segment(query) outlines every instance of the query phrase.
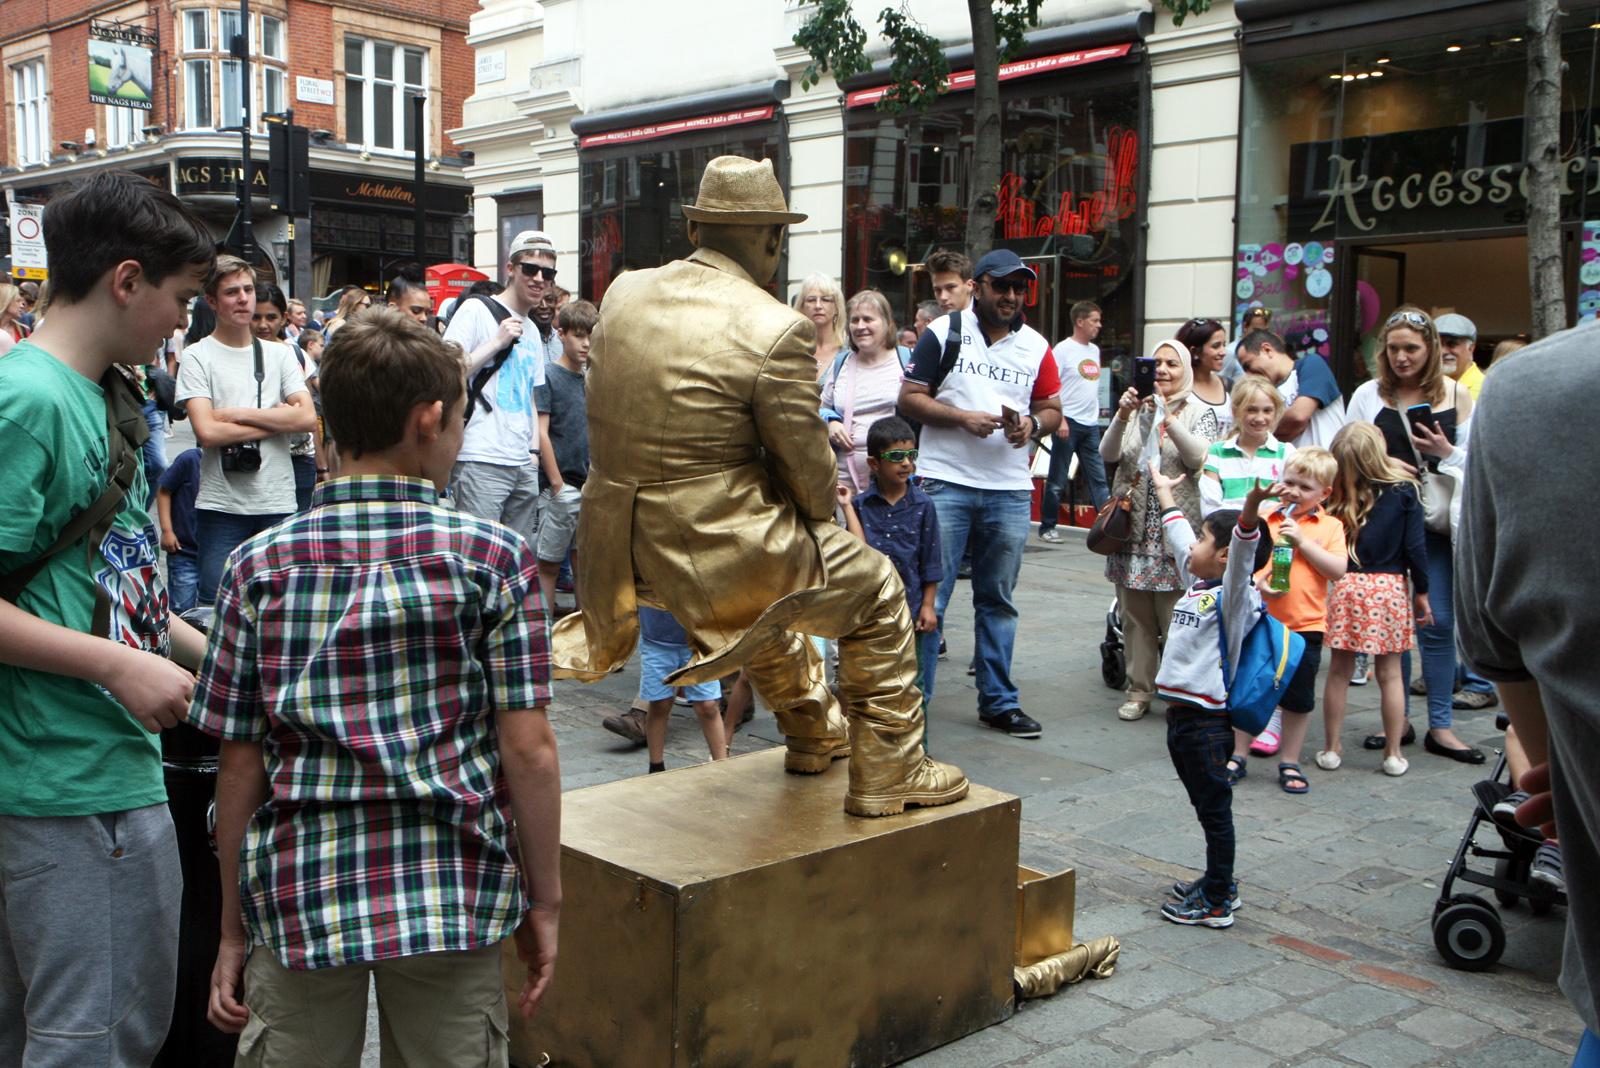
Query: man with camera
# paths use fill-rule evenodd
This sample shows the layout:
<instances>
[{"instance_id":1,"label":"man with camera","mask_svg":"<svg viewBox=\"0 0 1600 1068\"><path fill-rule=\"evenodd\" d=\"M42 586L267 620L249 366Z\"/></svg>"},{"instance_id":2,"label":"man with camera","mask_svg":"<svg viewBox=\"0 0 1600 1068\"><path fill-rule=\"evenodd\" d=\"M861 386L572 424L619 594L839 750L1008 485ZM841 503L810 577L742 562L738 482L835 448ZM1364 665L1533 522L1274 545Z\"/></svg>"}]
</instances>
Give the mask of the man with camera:
<instances>
[{"instance_id":1,"label":"man with camera","mask_svg":"<svg viewBox=\"0 0 1600 1068\"><path fill-rule=\"evenodd\" d=\"M291 437L316 431L316 413L299 364L287 344L256 339L251 327L256 303L254 271L242 258L219 256L204 293L218 320L213 333L183 350L175 400L185 405L197 442L203 448L200 485L194 506L199 574L198 602L212 605L227 556L241 543L296 511L295 481L290 451Z\"/></svg>"}]
</instances>

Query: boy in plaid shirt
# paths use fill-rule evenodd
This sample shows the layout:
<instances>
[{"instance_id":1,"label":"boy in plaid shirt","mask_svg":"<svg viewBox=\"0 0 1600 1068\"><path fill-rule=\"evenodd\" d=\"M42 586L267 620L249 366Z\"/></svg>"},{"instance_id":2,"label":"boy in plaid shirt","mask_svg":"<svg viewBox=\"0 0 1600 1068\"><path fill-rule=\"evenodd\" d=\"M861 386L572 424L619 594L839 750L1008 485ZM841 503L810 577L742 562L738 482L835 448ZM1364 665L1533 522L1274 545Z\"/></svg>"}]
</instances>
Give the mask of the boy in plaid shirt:
<instances>
[{"instance_id":1,"label":"boy in plaid shirt","mask_svg":"<svg viewBox=\"0 0 1600 1068\"><path fill-rule=\"evenodd\" d=\"M519 535L501 525L438 506L464 432L465 389L459 357L430 330L392 311L350 320L326 353L320 372L325 418L344 458L338 477L317 487L311 509L242 544L228 560L190 723L223 739L216 806L223 895L221 945L212 980L210 1019L221 1029L241 1033L239 1064L358 1064L363 1043L369 974L377 987L385 1062L434 1066L506 1066L508 1057L499 943L512 934L529 973L518 1003L529 1016L549 984L555 959L559 908L559 772L555 741L544 712L549 700L548 627L535 558Z\"/></svg>"}]
</instances>

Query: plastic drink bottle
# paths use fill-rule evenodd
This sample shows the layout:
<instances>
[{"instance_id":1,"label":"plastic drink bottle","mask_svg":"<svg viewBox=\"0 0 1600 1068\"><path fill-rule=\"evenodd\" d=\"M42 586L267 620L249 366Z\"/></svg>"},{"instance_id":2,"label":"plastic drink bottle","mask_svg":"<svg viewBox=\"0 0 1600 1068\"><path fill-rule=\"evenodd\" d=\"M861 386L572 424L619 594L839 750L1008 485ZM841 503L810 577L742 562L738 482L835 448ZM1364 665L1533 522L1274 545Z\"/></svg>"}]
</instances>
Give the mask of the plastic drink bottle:
<instances>
[{"instance_id":1,"label":"plastic drink bottle","mask_svg":"<svg viewBox=\"0 0 1600 1068\"><path fill-rule=\"evenodd\" d=\"M1294 553L1293 545L1282 534L1274 543L1271 553L1271 572L1268 589L1278 593L1287 592L1290 588L1290 575ZM1292 509L1284 514L1292 516Z\"/></svg>"}]
</instances>

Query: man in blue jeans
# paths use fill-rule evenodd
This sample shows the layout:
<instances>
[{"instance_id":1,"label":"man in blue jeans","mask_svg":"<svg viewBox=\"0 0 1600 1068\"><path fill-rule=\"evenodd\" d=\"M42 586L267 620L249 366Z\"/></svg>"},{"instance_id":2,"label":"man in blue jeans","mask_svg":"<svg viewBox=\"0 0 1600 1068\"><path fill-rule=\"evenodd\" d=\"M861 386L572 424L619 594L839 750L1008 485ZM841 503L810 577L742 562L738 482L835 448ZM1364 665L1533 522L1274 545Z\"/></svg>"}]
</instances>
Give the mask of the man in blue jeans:
<instances>
[{"instance_id":1,"label":"man in blue jeans","mask_svg":"<svg viewBox=\"0 0 1600 1068\"><path fill-rule=\"evenodd\" d=\"M1040 510L1039 537L1044 542L1059 543L1062 539L1057 529L1061 497L1069 481L1071 457L1077 455L1096 512L1108 501L1109 493L1103 459L1100 454L1101 366L1100 351L1095 341L1101 331L1102 311L1093 301L1079 301L1070 310L1074 333L1054 348L1061 385L1062 424L1054 433L1049 471L1043 491Z\"/></svg>"},{"instance_id":2,"label":"man in blue jeans","mask_svg":"<svg viewBox=\"0 0 1600 1068\"><path fill-rule=\"evenodd\" d=\"M295 513L297 504L290 438L317 430L317 418L300 364L287 345L277 341L258 341L261 358L259 378L256 363L257 341L251 327L256 305L254 271L244 260L226 255L219 258L204 293L218 320L214 332L183 350L175 399L184 405L202 454L200 486L194 505L199 572L198 604L211 606L227 556L242 542Z\"/></svg>"},{"instance_id":3,"label":"man in blue jeans","mask_svg":"<svg viewBox=\"0 0 1600 1068\"><path fill-rule=\"evenodd\" d=\"M960 552L971 534L976 675L981 723L1016 737L1039 737L1041 725L1023 713L1010 670L1018 615L1012 596L1029 530L1032 482L1026 446L1030 440L1055 431L1060 424L1059 373L1047 340L1023 322L1022 309L1034 291L1038 275L1009 250L994 250L980 259L973 272L976 285L972 304L961 313L959 338L948 371L942 365L951 324L948 315L933 321L919 340L898 399L902 411L922 424L919 464L925 492L935 501L944 559L936 607L941 626L956 579ZM935 673L929 664L925 690L931 700Z\"/></svg>"}]
</instances>

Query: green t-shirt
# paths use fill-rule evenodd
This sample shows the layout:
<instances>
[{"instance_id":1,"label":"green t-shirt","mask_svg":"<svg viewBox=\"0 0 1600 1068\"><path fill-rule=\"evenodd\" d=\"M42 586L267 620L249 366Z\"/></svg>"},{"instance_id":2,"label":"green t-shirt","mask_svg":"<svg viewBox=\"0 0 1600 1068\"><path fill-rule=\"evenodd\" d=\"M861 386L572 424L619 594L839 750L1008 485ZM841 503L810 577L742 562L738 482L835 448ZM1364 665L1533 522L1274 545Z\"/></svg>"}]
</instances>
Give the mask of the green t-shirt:
<instances>
[{"instance_id":1,"label":"green t-shirt","mask_svg":"<svg viewBox=\"0 0 1600 1068\"><path fill-rule=\"evenodd\" d=\"M41 817L95 814L161 803L166 800L157 737L145 731L105 690L87 681L0 664L0 814ZM49 547L72 517L91 505L104 489L108 476L105 403L101 388L27 340L0 357L0 551L0 572L17 571ZM145 504L147 489L142 468L109 533L92 553L81 543L56 554L18 597L16 606L38 617L83 633L92 629L96 582L109 592L111 637L131 646L165 655L169 650L167 594L157 566L158 538Z\"/></svg>"}]
</instances>

